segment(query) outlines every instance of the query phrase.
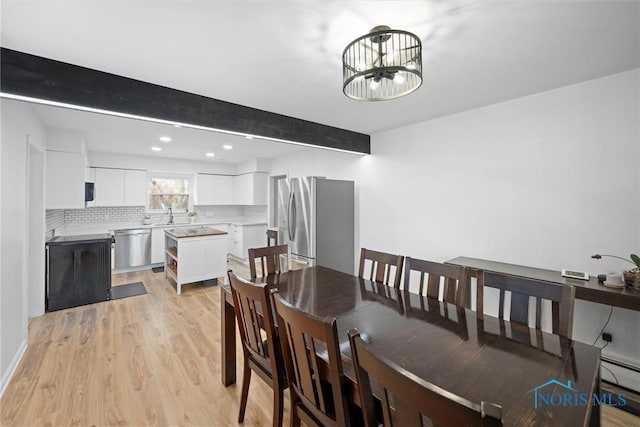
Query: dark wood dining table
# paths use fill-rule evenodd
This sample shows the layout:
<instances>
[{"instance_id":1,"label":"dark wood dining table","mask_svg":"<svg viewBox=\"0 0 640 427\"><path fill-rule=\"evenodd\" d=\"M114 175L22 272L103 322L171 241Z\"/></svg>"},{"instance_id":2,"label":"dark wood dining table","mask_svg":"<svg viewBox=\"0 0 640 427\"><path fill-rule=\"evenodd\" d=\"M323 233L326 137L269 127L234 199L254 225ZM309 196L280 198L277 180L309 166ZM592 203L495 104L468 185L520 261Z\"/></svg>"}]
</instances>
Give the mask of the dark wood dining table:
<instances>
[{"instance_id":1,"label":"dark wood dining table","mask_svg":"<svg viewBox=\"0 0 640 427\"><path fill-rule=\"evenodd\" d=\"M303 311L321 317L336 316L345 375L349 379L346 392L353 401L359 403L347 332L356 327L370 344L373 351L391 360L421 378L473 402L487 401L502 405L504 426L567 426L600 425L600 408L591 404L593 393L600 394L600 349L586 344L485 315L478 317L474 311L412 293L399 290L323 267L311 267L257 280L277 290L282 297ZM236 330L232 296L228 285L221 288L222 356L222 382L226 386L236 382ZM535 407L535 389L547 383L544 393L563 393L569 380L576 393L585 393L590 399L588 405L540 405Z\"/></svg>"}]
</instances>

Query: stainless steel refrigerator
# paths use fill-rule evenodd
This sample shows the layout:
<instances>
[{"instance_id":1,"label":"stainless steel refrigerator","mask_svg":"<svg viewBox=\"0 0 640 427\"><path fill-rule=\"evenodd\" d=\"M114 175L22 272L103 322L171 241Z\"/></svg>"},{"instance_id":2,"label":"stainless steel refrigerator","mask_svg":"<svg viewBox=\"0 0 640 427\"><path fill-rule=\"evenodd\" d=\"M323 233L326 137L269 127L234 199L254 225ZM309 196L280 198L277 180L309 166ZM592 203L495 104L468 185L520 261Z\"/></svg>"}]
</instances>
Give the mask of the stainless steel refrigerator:
<instances>
[{"instance_id":1,"label":"stainless steel refrigerator","mask_svg":"<svg viewBox=\"0 0 640 427\"><path fill-rule=\"evenodd\" d=\"M333 180L320 177L299 177L280 181L278 191L278 241L290 244L292 256L295 261L326 267L352 274L354 269L354 181Z\"/></svg>"}]
</instances>

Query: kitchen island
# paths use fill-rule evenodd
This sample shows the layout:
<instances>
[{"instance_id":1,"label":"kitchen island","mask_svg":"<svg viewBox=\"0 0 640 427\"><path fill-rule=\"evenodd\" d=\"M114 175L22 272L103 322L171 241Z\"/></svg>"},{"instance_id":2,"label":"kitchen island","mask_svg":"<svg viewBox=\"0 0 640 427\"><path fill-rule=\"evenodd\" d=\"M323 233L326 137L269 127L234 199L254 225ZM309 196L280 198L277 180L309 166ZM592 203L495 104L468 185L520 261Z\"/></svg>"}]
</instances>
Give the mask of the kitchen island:
<instances>
[{"instance_id":1,"label":"kitchen island","mask_svg":"<svg viewBox=\"0 0 640 427\"><path fill-rule=\"evenodd\" d=\"M177 295L181 295L181 289L183 284L224 277L225 284L227 280L227 232L209 227L202 227L198 228L191 228L169 229L165 230L165 265L164 272L165 278L172 278L176 283Z\"/></svg>"}]
</instances>

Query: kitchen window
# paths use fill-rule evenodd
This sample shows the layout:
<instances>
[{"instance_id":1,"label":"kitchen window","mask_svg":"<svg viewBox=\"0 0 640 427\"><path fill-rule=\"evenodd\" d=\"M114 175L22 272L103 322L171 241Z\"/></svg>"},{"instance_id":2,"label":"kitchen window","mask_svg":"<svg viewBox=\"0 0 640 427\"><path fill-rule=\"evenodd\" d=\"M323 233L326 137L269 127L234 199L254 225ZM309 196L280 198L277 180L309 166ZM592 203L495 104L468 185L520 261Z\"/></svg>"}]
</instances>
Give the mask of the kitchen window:
<instances>
[{"instance_id":1,"label":"kitchen window","mask_svg":"<svg viewBox=\"0 0 640 427\"><path fill-rule=\"evenodd\" d=\"M147 212L166 212L170 206L174 212L187 211L192 206L190 198L191 190L191 176L174 174L154 174L148 174L148 183Z\"/></svg>"}]
</instances>

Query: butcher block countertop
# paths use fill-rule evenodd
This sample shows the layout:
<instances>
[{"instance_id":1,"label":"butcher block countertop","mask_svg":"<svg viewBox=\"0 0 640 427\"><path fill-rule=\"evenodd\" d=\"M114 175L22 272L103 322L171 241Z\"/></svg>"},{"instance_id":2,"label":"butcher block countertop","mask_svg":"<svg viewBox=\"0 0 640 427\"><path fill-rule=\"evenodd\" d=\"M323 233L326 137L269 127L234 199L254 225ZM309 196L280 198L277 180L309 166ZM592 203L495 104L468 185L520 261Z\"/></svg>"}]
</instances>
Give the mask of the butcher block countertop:
<instances>
[{"instance_id":1,"label":"butcher block countertop","mask_svg":"<svg viewBox=\"0 0 640 427\"><path fill-rule=\"evenodd\" d=\"M165 233L177 238L200 237L204 236L215 235L224 235L228 234L227 232L213 228L209 227L201 227L197 228L187 228L171 229L165 230Z\"/></svg>"}]
</instances>

